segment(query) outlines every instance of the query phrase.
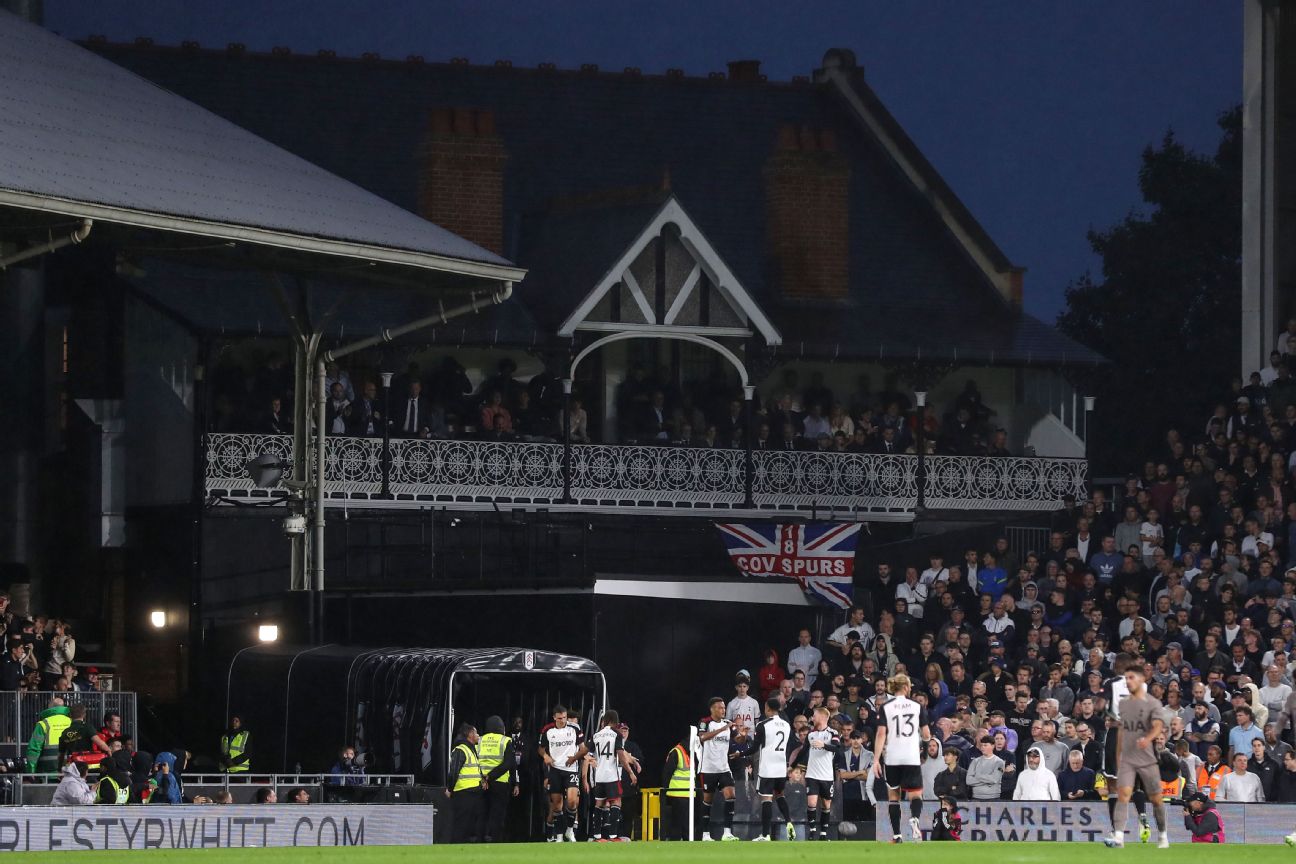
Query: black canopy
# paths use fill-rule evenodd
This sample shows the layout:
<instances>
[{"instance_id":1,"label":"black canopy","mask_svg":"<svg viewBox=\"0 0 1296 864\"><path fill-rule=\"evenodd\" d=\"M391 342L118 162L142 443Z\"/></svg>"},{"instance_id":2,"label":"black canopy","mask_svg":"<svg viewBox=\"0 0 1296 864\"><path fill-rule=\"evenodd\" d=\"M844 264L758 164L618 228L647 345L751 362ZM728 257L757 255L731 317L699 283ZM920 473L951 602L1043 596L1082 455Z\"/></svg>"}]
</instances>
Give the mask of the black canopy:
<instances>
[{"instance_id":1,"label":"black canopy","mask_svg":"<svg viewBox=\"0 0 1296 864\"><path fill-rule=\"evenodd\" d=\"M266 643L242 650L231 661L227 690L228 713L238 714L251 733L252 772L327 771L341 747L351 745L364 754L369 773L409 773L423 782L440 783L455 727L465 721L480 727L486 716L521 717L528 737L537 732L553 705L560 702L590 724L606 702L606 684L600 667L586 658L518 647L465 649L366 647L327 645L313 648Z\"/></svg>"}]
</instances>

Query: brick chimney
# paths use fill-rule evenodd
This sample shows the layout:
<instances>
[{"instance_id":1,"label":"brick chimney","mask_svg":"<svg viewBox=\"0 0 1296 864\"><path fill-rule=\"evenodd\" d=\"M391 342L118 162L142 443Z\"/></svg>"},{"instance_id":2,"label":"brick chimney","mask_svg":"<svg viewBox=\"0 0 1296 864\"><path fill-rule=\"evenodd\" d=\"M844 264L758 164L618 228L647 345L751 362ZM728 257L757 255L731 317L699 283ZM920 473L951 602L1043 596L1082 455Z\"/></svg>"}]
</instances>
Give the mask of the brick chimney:
<instances>
[{"instance_id":1,"label":"brick chimney","mask_svg":"<svg viewBox=\"0 0 1296 864\"><path fill-rule=\"evenodd\" d=\"M772 259L773 281L785 298L839 300L849 296L849 162L837 150L836 136L831 130L785 125L778 130L774 151L764 167L768 248Z\"/></svg>"},{"instance_id":2,"label":"brick chimney","mask_svg":"<svg viewBox=\"0 0 1296 864\"><path fill-rule=\"evenodd\" d=\"M728 80L737 83L759 83L761 79L760 72L760 60L738 60L728 62Z\"/></svg>"},{"instance_id":3,"label":"brick chimney","mask_svg":"<svg viewBox=\"0 0 1296 864\"><path fill-rule=\"evenodd\" d=\"M507 155L502 140L496 132L493 112L461 108L441 108L432 111L420 151L418 182L418 211L421 216L497 254L503 254L503 176Z\"/></svg>"}]
</instances>

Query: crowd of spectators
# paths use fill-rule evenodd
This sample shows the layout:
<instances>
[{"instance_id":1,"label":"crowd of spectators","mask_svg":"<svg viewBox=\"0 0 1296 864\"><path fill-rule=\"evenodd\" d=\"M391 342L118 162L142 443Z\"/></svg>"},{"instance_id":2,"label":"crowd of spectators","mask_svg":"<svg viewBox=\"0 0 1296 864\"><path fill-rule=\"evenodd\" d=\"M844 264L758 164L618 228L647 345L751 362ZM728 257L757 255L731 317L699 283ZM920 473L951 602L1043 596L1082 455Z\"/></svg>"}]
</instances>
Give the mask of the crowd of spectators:
<instances>
[{"instance_id":1,"label":"crowd of spectators","mask_svg":"<svg viewBox=\"0 0 1296 864\"><path fill-rule=\"evenodd\" d=\"M1001 536L989 549L966 549L959 561L942 557L856 575L856 602L843 623L816 643L807 629L787 656L768 650L753 684L753 697L779 696L802 740L810 710L826 704L843 736L865 752L874 734L888 676L904 671L917 683L912 696L927 708L933 734L924 769L927 797L1084 799L1106 797L1101 774L1111 692L1103 684L1127 664L1143 664L1150 694L1164 705L1167 733L1157 747L1174 755L1161 763L1167 791L1187 794L1198 789L1215 800L1296 802L1296 696L1293 692L1296 655L1296 385L1283 353L1274 352L1269 369L1233 383L1231 396L1191 431L1168 430L1164 450L1127 477L1114 501L1101 488L1053 513L1046 547L1018 555ZM872 798L874 790L844 767L846 801Z\"/></svg>"},{"instance_id":2,"label":"crowd of spectators","mask_svg":"<svg viewBox=\"0 0 1296 864\"><path fill-rule=\"evenodd\" d=\"M1009 456L1006 432L992 424L996 412L985 404L974 382L969 381L942 417L932 405L913 410L908 396L900 392L872 392L867 377L860 377L855 392L838 398L816 371L803 386L796 370L784 370L779 386L765 396L755 394L749 419L741 392L724 372L681 384L668 370L635 366L614 395L615 439L623 443L684 447L744 448L749 422L753 448L878 453L934 453ZM352 373L331 362L326 369L326 434L380 438L385 421L394 437L435 439L472 438L554 442L563 436L563 400L561 379L547 371L519 381L515 361L501 358L493 375L474 387L463 365L448 355L429 374L414 362L392 380L390 393L384 397L379 372ZM292 376L282 360L272 358L250 376L232 363L222 364L213 376L212 431L287 434L292 431ZM570 436L574 443L590 443L594 436L586 400L578 384L571 397Z\"/></svg>"},{"instance_id":3,"label":"crowd of spectators","mask_svg":"<svg viewBox=\"0 0 1296 864\"><path fill-rule=\"evenodd\" d=\"M99 669L94 666L80 667L76 664L77 642L70 622L42 615L29 617L13 612L9 595L0 592L0 631L7 650L0 662L0 691L43 692L95 691L101 689Z\"/></svg>"}]
</instances>

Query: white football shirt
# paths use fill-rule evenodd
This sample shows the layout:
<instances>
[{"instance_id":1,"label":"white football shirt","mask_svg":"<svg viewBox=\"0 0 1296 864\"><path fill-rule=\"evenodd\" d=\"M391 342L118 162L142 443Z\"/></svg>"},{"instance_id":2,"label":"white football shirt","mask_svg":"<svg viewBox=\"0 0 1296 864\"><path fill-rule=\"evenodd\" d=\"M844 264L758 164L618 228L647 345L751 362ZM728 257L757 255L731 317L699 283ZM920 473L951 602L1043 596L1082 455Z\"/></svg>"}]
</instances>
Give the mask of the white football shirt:
<instances>
[{"instance_id":1,"label":"white football shirt","mask_svg":"<svg viewBox=\"0 0 1296 864\"><path fill-rule=\"evenodd\" d=\"M788 772L787 761L787 748L791 735L791 725L779 715L761 720L757 727L755 742L759 750L758 776L762 778L786 778Z\"/></svg>"},{"instance_id":2,"label":"white football shirt","mask_svg":"<svg viewBox=\"0 0 1296 864\"><path fill-rule=\"evenodd\" d=\"M724 730L712 738L701 743L702 757L699 772L706 774L719 774L731 771L728 756L731 735L728 721L714 721L708 718L700 722L698 731L700 735L719 729Z\"/></svg>"},{"instance_id":3,"label":"white football shirt","mask_svg":"<svg viewBox=\"0 0 1296 864\"><path fill-rule=\"evenodd\" d=\"M921 729L928 724L926 710L919 704L906 697L895 696L881 707L881 721L886 727L885 754L874 754L881 757L887 766L917 766L921 764Z\"/></svg>"},{"instance_id":4,"label":"white football shirt","mask_svg":"<svg viewBox=\"0 0 1296 864\"><path fill-rule=\"evenodd\" d=\"M823 781L831 781L835 779L834 764L836 753L827 749L816 748L811 745L817 741L827 745L839 740L837 734L830 727L823 730L817 730L811 729L807 736L807 752L806 778ZM890 750L889 740L886 747Z\"/></svg>"},{"instance_id":5,"label":"white football shirt","mask_svg":"<svg viewBox=\"0 0 1296 864\"><path fill-rule=\"evenodd\" d=\"M594 778L595 782L599 783L618 782L621 777L621 767L619 754L623 748L623 739L616 729L610 726L605 726L592 736L593 747L596 759Z\"/></svg>"},{"instance_id":6,"label":"white football shirt","mask_svg":"<svg viewBox=\"0 0 1296 864\"><path fill-rule=\"evenodd\" d=\"M569 773L577 773L580 767L579 759L567 765L569 758L577 754L582 738L579 727L570 720L561 729L549 723L542 732L541 741L553 761L553 766Z\"/></svg>"}]
</instances>

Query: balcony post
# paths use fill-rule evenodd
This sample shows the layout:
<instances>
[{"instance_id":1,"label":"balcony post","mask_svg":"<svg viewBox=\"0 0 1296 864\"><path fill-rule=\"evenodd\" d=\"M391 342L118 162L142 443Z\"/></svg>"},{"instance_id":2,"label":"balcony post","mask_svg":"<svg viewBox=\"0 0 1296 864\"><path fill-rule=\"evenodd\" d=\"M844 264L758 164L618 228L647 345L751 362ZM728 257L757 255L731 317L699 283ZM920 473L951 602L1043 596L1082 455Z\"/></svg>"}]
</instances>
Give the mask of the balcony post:
<instances>
[{"instance_id":1,"label":"balcony post","mask_svg":"<svg viewBox=\"0 0 1296 864\"><path fill-rule=\"evenodd\" d=\"M926 448L925 435L925 410L927 393L923 391L915 391L915 400L917 411L915 430L917 449L917 472L916 476L917 488L917 498L915 513L922 513L925 509L925 483L926 479L925 452Z\"/></svg>"},{"instance_id":2,"label":"balcony post","mask_svg":"<svg viewBox=\"0 0 1296 864\"><path fill-rule=\"evenodd\" d=\"M391 499L390 486L390 472L391 464L390 441L390 390L393 377L393 372L380 372L383 392L381 475L381 498L386 499Z\"/></svg>"},{"instance_id":3,"label":"balcony post","mask_svg":"<svg viewBox=\"0 0 1296 864\"><path fill-rule=\"evenodd\" d=\"M1083 453L1086 460L1088 460L1090 419L1095 408L1096 397L1092 396L1083 396L1083 403L1084 411L1083 442L1084 446Z\"/></svg>"},{"instance_id":4,"label":"balcony post","mask_svg":"<svg viewBox=\"0 0 1296 864\"><path fill-rule=\"evenodd\" d=\"M743 389L744 399L743 415L744 419L744 447L745 451L744 464L744 507L748 509L754 508L753 488L754 470L752 448L753 400L755 388L751 385L744 385Z\"/></svg>"},{"instance_id":5,"label":"balcony post","mask_svg":"<svg viewBox=\"0 0 1296 864\"><path fill-rule=\"evenodd\" d=\"M563 492L562 503L571 503L571 474L572 456L571 433L571 420L570 416L571 404L572 378L562 378L563 400L562 414L563 418Z\"/></svg>"}]
</instances>

